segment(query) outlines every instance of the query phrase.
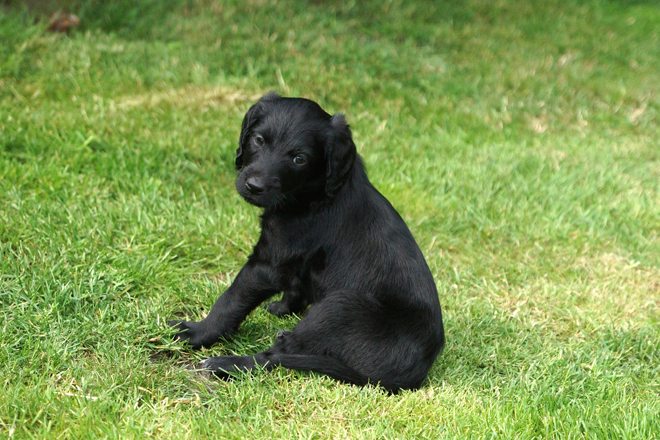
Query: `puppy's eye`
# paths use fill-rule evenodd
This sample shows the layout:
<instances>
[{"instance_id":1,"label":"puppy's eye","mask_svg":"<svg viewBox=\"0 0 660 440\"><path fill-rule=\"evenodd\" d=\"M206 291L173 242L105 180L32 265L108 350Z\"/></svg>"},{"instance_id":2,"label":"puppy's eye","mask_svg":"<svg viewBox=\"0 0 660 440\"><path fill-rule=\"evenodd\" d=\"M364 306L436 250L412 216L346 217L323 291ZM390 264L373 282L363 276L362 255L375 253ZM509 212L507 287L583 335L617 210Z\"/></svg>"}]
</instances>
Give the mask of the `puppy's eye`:
<instances>
[{"instance_id":1,"label":"puppy's eye","mask_svg":"<svg viewBox=\"0 0 660 440\"><path fill-rule=\"evenodd\" d=\"M297 165L303 165L307 162L305 158L304 157L299 155L294 157L293 162Z\"/></svg>"},{"instance_id":2,"label":"puppy's eye","mask_svg":"<svg viewBox=\"0 0 660 440\"><path fill-rule=\"evenodd\" d=\"M265 139L260 135L258 135L254 137L254 144L259 147L263 147L265 144Z\"/></svg>"}]
</instances>

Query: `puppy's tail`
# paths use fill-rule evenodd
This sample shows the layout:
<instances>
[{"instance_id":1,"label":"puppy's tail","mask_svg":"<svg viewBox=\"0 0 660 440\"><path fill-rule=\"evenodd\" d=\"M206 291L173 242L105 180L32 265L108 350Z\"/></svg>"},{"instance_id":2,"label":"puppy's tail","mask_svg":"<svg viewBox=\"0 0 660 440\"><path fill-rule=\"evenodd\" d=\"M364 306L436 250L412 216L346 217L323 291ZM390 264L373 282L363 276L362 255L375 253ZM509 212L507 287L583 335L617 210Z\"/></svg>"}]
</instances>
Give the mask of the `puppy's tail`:
<instances>
[{"instance_id":1,"label":"puppy's tail","mask_svg":"<svg viewBox=\"0 0 660 440\"><path fill-rule=\"evenodd\" d=\"M359 373L342 362L336 359L327 356L311 355L277 354L273 354L268 359L270 363L290 369L306 371L311 371L324 374L342 382L362 386L367 385L370 379Z\"/></svg>"}]
</instances>

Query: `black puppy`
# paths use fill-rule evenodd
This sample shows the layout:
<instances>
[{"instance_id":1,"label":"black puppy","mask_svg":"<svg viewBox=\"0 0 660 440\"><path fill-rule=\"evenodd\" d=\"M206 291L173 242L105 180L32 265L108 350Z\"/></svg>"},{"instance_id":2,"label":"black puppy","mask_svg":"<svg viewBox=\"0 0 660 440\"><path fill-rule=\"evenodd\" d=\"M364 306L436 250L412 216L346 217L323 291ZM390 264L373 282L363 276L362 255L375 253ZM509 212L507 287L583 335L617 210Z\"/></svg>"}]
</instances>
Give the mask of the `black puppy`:
<instances>
[{"instance_id":1,"label":"black puppy","mask_svg":"<svg viewBox=\"0 0 660 440\"><path fill-rule=\"evenodd\" d=\"M232 284L213 306L207 317L199 322L170 322L180 330L177 337L195 347L210 346L223 336L231 335L254 308L277 293L284 292L281 300L268 304L267 309L277 316L304 311L307 306L312 306L293 331L279 331L274 345L265 351L250 356L221 356L205 360L201 365L222 378L232 371L253 369L256 365L315 371L345 382L361 385L378 383L390 392L419 388L444 345L444 333L439 299L432 275L418 246L403 220L387 200L370 184L343 114L331 116L313 101L297 98L283 98L271 92L250 108L243 121L235 164L239 173L236 185L239 194L251 204L264 208L261 218L262 233L252 253Z\"/></svg>"}]
</instances>

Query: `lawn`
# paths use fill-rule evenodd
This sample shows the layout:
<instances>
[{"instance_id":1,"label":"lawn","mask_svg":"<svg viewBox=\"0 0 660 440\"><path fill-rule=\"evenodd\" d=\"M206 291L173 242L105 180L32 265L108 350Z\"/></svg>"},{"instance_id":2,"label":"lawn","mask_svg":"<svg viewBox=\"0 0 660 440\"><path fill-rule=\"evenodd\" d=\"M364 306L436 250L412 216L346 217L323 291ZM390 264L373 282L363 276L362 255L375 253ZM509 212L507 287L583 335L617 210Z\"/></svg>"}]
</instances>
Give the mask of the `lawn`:
<instances>
[{"instance_id":1,"label":"lawn","mask_svg":"<svg viewBox=\"0 0 660 440\"><path fill-rule=\"evenodd\" d=\"M591 0L315 1L235 0L117 1L64 0L48 6L33 0L29 9L16 0L0 3L0 438L341 438L658 439L660 432L660 5L656 1ZM233 158L243 115L252 102L271 89L316 100L330 113L345 112L374 185L393 203L411 228L434 274L444 312L447 345L421 389L392 396L375 387L357 388L320 375L283 370L259 371L226 383L212 380L194 369L197 362L213 354L249 354L270 345L278 329L291 329L299 318L278 319L260 308L250 315L233 340L196 352L174 341L165 321L174 318L200 319L240 269L259 233L258 211L235 194ZM81 26L65 35L47 32L49 13L66 6L81 18Z\"/></svg>"}]
</instances>

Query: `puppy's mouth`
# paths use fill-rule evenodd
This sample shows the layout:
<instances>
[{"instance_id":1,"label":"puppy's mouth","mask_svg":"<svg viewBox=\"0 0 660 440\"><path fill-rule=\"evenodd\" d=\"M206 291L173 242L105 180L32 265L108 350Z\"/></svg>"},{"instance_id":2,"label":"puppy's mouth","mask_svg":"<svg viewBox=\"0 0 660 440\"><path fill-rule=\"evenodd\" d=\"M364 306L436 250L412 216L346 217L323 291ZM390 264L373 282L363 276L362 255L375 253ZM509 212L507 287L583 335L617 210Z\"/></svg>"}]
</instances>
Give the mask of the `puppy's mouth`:
<instances>
[{"instance_id":1,"label":"puppy's mouth","mask_svg":"<svg viewBox=\"0 0 660 440\"><path fill-rule=\"evenodd\" d=\"M287 195L283 194L280 187L278 185L268 186L255 190L248 187L251 186L246 184L247 179L239 177L236 183L236 188L238 193L246 201L252 205L262 208L270 208L284 205L286 201L290 199Z\"/></svg>"},{"instance_id":2,"label":"puppy's mouth","mask_svg":"<svg viewBox=\"0 0 660 440\"><path fill-rule=\"evenodd\" d=\"M262 208L283 208L289 205L294 199L277 193L273 191L268 191L262 194L256 195L250 193L246 191L239 191L239 193L249 204Z\"/></svg>"},{"instance_id":3,"label":"puppy's mouth","mask_svg":"<svg viewBox=\"0 0 660 440\"><path fill-rule=\"evenodd\" d=\"M276 196L271 189L259 194L254 194L244 188L240 188L238 191L239 195L246 201L252 205L262 208L266 208L277 205L278 201Z\"/></svg>"},{"instance_id":4,"label":"puppy's mouth","mask_svg":"<svg viewBox=\"0 0 660 440\"><path fill-rule=\"evenodd\" d=\"M261 196L255 196L248 193L245 193L241 192L241 196L249 203L253 205L261 208L265 208L269 206L263 201Z\"/></svg>"}]
</instances>

